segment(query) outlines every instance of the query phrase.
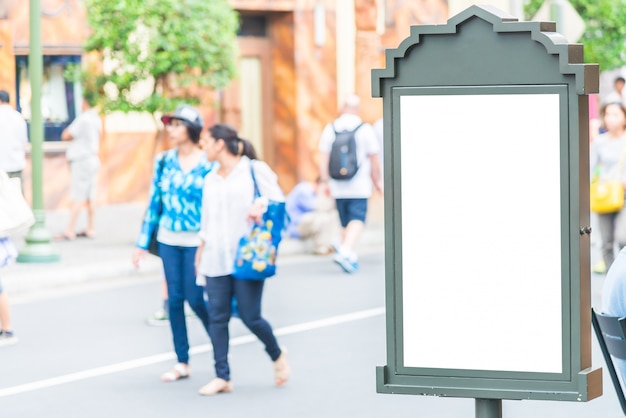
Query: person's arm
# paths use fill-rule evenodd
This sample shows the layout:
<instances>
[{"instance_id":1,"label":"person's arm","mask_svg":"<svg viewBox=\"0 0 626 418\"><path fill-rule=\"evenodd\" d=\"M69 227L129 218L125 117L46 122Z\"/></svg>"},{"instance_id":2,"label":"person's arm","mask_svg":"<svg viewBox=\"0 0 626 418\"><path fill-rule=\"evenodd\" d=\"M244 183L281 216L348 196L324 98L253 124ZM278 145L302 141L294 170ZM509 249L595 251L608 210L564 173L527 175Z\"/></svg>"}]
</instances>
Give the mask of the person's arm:
<instances>
[{"instance_id":1,"label":"person's arm","mask_svg":"<svg viewBox=\"0 0 626 418\"><path fill-rule=\"evenodd\" d=\"M330 153L328 152L320 152L319 157L319 171L320 181L326 185L330 179L329 171L329 167Z\"/></svg>"},{"instance_id":2,"label":"person's arm","mask_svg":"<svg viewBox=\"0 0 626 418\"><path fill-rule=\"evenodd\" d=\"M329 167L330 153L335 136L334 130L332 125L328 123L325 127L321 135L319 147L319 176L322 188L325 190L330 179L329 171Z\"/></svg>"},{"instance_id":3,"label":"person's arm","mask_svg":"<svg viewBox=\"0 0 626 418\"><path fill-rule=\"evenodd\" d=\"M68 141L73 139L73 137L69 131L69 127L63 130L61 135L61 139L65 141Z\"/></svg>"},{"instance_id":4,"label":"person's arm","mask_svg":"<svg viewBox=\"0 0 626 418\"><path fill-rule=\"evenodd\" d=\"M85 119L82 113L76 117L73 122L62 131L61 136L62 141L70 141L74 139L78 136L80 136L80 132L84 130L83 126L85 123Z\"/></svg>"},{"instance_id":5,"label":"person's arm","mask_svg":"<svg viewBox=\"0 0 626 418\"><path fill-rule=\"evenodd\" d=\"M165 154L162 154L154 163L154 171L152 177L152 184L150 187L150 196L148 206L141 225L141 231L135 243L135 247L147 252L150 242L150 238L154 229L159 221L159 206L163 200L161 195L162 191L160 189L160 178L163 174L164 162Z\"/></svg>"},{"instance_id":6,"label":"person's arm","mask_svg":"<svg viewBox=\"0 0 626 418\"><path fill-rule=\"evenodd\" d=\"M139 236L135 244L135 249L133 253L133 264L136 268L147 252L151 236L159 220L158 209L162 200L160 188L160 177L162 173L164 162L162 166L161 164L166 155L162 154L161 157L156 159L150 192L149 204L145 213Z\"/></svg>"},{"instance_id":7,"label":"person's arm","mask_svg":"<svg viewBox=\"0 0 626 418\"><path fill-rule=\"evenodd\" d=\"M200 244L196 251L194 262L195 272L197 277L199 273L199 269L202 259L202 255L207 241L209 240L211 231L208 228L208 223L209 203L213 198L211 194L212 189L210 183L212 177L210 172L203 178L202 200L200 210L200 229L197 236L200 238Z\"/></svg>"},{"instance_id":8,"label":"person's arm","mask_svg":"<svg viewBox=\"0 0 626 418\"><path fill-rule=\"evenodd\" d=\"M365 123L358 133L361 137L363 145L370 163L370 176L375 189L379 191L382 195L383 192L382 175L380 167L379 152L380 154L380 145L373 127Z\"/></svg>"},{"instance_id":9,"label":"person's arm","mask_svg":"<svg viewBox=\"0 0 626 418\"><path fill-rule=\"evenodd\" d=\"M590 179L593 181L597 175L598 167L600 160L598 149L598 141L601 139L596 139L591 143L590 148L589 161L590 175Z\"/></svg>"},{"instance_id":10,"label":"person's arm","mask_svg":"<svg viewBox=\"0 0 626 418\"><path fill-rule=\"evenodd\" d=\"M212 232L208 230L208 223L209 215L208 217L210 203L214 198L212 195L212 189L210 184L211 176L211 172L204 177L203 182L202 197L200 211L200 228L198 234L203 246L210 238L210 232Z\"/></svg>"},{"instance_id":11,"label":"person's arm","mask_svg":"<svg viewBox=\"0 0 626 418\"><path fill-rule=\"evenodd\" d=\"M330 195L329 182L330 181L329 168L330 152L320 152L319 157L319 176L318 193L326 195Z\"/></svg>"},{"instance_id":12,"label":"person's arm","mask_svg":"<svg viewBox=\"0 0 626 418\"><path fill-rule=\"evenodd\" d=\"M28 143L28 129L27 124L25 120L23 120L23 123L19 130L19 133L20 141L24 146L25 148Z\"/></svg>"},{"instance_id":13,"label":"person's arm","mask_svg":"<svg viewBox=\"0 0 626 418\"><path fill-rule=\"evenodd\" d=\"M248 219L258 223L267 209L270 200L274 201L283 202L285 201L284 195L279 185L278 186L277 176L265 162L259 161L251 162L260 196L255 199L248 213Z\"/></svg>"},{"instance_id":14,"label":"person's arm","mask_svg":"<svg viewBox=\"0 0 626 418\"><path fill-rule=\"evenodd\" d=\"M61 139L64 141L69 141L73 139L74 137L71 131L72 125L70 125L63 130L61 134Z\"/></svg>"},{"instance_id":15,"label":"person's arm","mask_svg":"<svg viewBox=\"0 0 626 418\"><path fill-rule=\"evenodd\" d=\"M263 161L253 161L253 167L254 173L261 197L267 198L268 200L279 201L285 201L284 195L278 183L278 178L275 172Z\"/></svg>"},{"instance_id":16,"label":"person's arm","mask_svg":"<svg viewBox=\"0 0 626 418\"><path fill-rule=\"evenodd\" d=\"M380 168L380 163L378 154L371 154L369 156L371 168L371 173L370 173L373 184L376 189L383 195L383 189L382 178Z\"/></svg>"},{"instance_id":17,"label":"person's arm","mask_svg":"<svg viewBox=\"0 0 626 418\"><path fill-rule=\"evenodd\" d=\"M195 255L194 264L195 272L196 276L198 275L198 271L200 264L202 255L205 245L205 241L203 240L202 239L200 244L197 248Z\"/></svg>"}]
</instances>

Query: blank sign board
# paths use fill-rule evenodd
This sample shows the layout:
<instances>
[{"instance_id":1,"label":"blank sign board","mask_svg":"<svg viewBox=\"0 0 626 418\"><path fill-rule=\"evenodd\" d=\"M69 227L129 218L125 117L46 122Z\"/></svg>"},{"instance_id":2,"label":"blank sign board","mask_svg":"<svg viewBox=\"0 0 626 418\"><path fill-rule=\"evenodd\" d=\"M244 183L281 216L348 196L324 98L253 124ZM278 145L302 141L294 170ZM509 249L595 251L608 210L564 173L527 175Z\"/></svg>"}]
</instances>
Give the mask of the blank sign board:
<instances>
[{"instance_id":1,"label":"blank sign board","mask_svg":"<svg viewBox=\"0 0 626 418\"><path fill-rule=\"evenodd\" d=\"M563 373L563 332L561 271L562 245L559 94L464 94L460 95L402 95L399 102L400 112L402 224L403 367L551 373Z\"/></svg>"}]
</instances>

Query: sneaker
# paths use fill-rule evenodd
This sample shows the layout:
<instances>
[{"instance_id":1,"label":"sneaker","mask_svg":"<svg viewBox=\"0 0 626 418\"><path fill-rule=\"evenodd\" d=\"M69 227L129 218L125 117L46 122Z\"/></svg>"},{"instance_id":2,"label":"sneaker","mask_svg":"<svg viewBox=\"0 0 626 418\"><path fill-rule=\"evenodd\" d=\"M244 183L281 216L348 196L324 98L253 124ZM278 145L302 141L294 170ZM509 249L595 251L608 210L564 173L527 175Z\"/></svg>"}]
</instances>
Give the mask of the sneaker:
<instances>
[{"instance_id":1,"label":"sneaker","mask_svg":"<svg viewBox=\"0 0 626 418\"><path fill-rule=\"evenodd\" d=\"M339 253L335 253L333 260L336 263L347 273L353 274L357 271L359 266L357 261L353 261Z\"/></svg>"},{"instance_id":2,"label":"sneaker","mask_svg":"<svg viewBox=\"0 0 626 418\"><path fill-rule=\"evenodd\" d=\"M606 270L606 265L604 261L605 260L601 260L595 264L592 269L593 273L600 274L605 274L607 269Z\"/></svg>"},{"instance_id":3,"label":"sneaker","mask_svg":"<svg viewBox=\"0 0 626 418\"><path fill-rule=\"evenodd\" d=\"M15 336L13 331L0 331L0 347L13 345L18 343L18 340L17 336Z\"/></svg>"},{"instance_id":4,"label":"sneaker","mask_svg":"<svg viewBox=\"0 0 626 418\"><path fill-rule=\"evenodd\" d=\"M154 314L146 319L146 323L149 325L156 326L164 326L169 325L169 320L167 312L163 309L159 309L158 311L154 312Z\"/></svg>"}]
</instances>

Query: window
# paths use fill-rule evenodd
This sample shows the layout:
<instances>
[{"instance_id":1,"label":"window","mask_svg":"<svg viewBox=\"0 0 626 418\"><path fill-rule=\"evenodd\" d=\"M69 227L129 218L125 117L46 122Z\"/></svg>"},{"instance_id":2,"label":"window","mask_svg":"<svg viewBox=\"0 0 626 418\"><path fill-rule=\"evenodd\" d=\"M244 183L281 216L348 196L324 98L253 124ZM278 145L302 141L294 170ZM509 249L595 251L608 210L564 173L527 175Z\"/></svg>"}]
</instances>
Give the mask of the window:
<instances>
[{"instance_id":1,"label":"window","mask_svg":"<svg viewBox=\"0 0 626 418\"><path fill-rule=\"evenodd\" d=\"M80 111L81 102L81 84L66 81L63 75L69 63L80 63L80 56L72 55L57 56L53 55L43 56L43 71L41 97L41 110L44 123L44 141L60 141L61 131L71 123ZM28 66L28 56L16 56L16 102L17 108L29 123L31 117L31 87Z\"/></svg>"},{"instance_id":2,"label":"window","mask_svg":"<svg viewBox=\"0 0 626 418\"><path fill-rule=\"evenodd\" d=\"M258 15L240 15L240 26L238 32L238 36L245 37L267 37L267 20L266 16Z\"/></svg>"}]
</instances>

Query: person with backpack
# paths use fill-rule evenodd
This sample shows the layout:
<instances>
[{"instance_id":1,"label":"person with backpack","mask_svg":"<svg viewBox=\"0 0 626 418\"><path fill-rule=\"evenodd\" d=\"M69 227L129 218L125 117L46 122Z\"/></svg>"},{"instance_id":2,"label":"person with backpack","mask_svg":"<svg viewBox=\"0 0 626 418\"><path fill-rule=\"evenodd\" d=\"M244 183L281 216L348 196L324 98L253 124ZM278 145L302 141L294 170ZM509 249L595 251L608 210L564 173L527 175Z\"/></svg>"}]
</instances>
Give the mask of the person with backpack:
<instances>
[{"instance_id":1,"label":"person with backpack","mask_svg":"<svg viewBox=\"0 0 626 418\"><path fill-rule=\"evenodd\" d=\"M329 188L330 194L335 200L342 229L339 243L335 247L335 253L333 259L346 273L355 273L358 269L358 257L355 250L356 245L364 229L368 202L374 188L382 193L383 189L379 157L379 144L373 127L359 118L360 98L350 93L345 99L340 116L325 127L322 133L319 146L320 177L323 185Z\"/></svg>"}]
</instances>

